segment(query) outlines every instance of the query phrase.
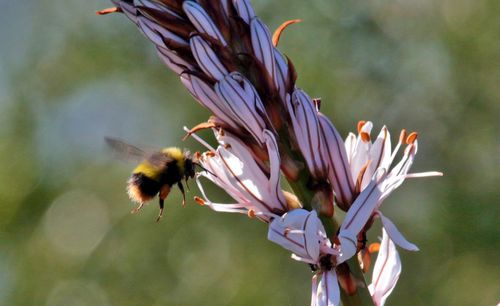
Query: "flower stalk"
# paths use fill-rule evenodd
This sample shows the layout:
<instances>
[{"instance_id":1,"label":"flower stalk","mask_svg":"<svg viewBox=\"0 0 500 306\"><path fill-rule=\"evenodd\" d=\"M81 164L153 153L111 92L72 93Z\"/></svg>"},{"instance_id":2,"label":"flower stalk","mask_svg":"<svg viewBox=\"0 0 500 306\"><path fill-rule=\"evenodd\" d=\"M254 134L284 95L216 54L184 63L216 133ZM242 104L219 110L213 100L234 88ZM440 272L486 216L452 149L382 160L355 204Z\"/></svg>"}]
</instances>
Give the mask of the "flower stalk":
<instances>
[{"instance_id":1,"label":"flower stalk","mask_svg":"<svg viewBox=\"0 0 500 306\"><path fill-rule=\"evenodd\" d=\"M310 98L306 92L296 86L297 73L292 62L276 48L283 31L298 20L286 21L272 36L265 24L258 18L248 0L112 0L116 7L99 11L97 14L124 13L155 46L159 56L166 66L176 73L193 98L211 113L209 120L185 131L208 149L196 159L203 170L195 174L202 197L195 197L196 202L219 212L241 213L264 221L269 226L268 239L292 252L292 258L309 264L313 269L311 305L322 306L339 305L341 300L344 306L383 305L396 283L401 268L395 245L416 252L417 247L405 239L392 222L380 210L383 200L408 178L442 175L436 172L408 174L417 152L417 133L402 133L395 149L391 151L390 134L385 126L373 143L370 135L373 124L369 122L359 122L357 136L351 133L344 141L330 120L320 112L320 100ZM376 219L380 219L384 227L382 245L386 247L377 262L388 262L393 269L388 272L376 265L375 278L370 287L366 283L363 270L367 271L369 260L365 260L361 269L357 254L369 254L366 244L366 234ZM215 203L207 197L202 179L210 181L228 193L235 200L232 204ZM195 134L201 129L212 129L218 142L216 149ZM282 190L280 181L283 176L288 182L294 194ZM402 159L390 168L401 146L405 146ZM336 219L335 212L338 208L346 213L344 220Z\"/></svg>"}]
</instances>

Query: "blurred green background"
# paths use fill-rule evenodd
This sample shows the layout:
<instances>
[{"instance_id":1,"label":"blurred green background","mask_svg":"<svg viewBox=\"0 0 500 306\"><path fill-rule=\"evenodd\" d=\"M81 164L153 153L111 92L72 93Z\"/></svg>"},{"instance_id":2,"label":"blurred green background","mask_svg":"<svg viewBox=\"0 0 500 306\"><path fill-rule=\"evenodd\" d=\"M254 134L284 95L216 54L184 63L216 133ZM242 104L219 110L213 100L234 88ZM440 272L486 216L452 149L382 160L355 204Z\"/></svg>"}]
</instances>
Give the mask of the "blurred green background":
<instances>
[{"instance_id":1,"label":"blurred green background","mask_svg":"<svg viewBox=\"0 0 500 306\"><path fill-rule=\"evenodd\" d=\"M195 103L172 72L165 68L156 57L154 49L123 15L97 17L93 12L111 5L105 0L30 0L0 1L0 193L0 305L308 305L310 296L310 268L291 259L288 252L266 240L266 225L239 215L217 214L190 202L182 209L179 191L171 194L164 219L156 225L157 204L148 206L139 215L129 215L132 205L124 192L125 182L133 166L114 159L102 142L105 134L126 139L133 143L156 147L176 145L196 150L201 148L192 140L181 143L183 125L191 126L206 119L208 113ZM354 129L358 120L373 120L377 131L384 123L391 129L394 142L401 128L419 131L420 151L413 171L441 170L445 177L409 181L384 203L383 210L422 251L415 253L401 251L403 274L387 305L494 305L500 301L499 235L500 91L500 2L496 0L463 0L283 1L254 0L257 14L273 29L286 19L302 18L305 22L290 27L283 36L279 48L293 60L299 73L298 84L312 96L323 98L323 111L332 118L343 135ZM189 199L198 192L193 187Z\"/></svg>"}]
</instances>

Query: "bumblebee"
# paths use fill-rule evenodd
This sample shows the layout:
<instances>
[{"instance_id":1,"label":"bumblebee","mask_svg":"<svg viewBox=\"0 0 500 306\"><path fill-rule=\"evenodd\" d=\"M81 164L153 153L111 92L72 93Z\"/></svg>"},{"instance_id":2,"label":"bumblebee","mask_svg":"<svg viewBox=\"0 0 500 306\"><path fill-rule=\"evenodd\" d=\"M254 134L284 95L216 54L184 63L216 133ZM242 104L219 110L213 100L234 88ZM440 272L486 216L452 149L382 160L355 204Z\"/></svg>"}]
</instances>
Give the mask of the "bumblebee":
<instances>
[{"instance_id":1,"label":"bumblebee","mask_svg":"<svg viewBox=\"0 0 500 306\"><path fill-rule=\"evenodd\" d=\"M127 192L131 200L140 204L136 208L132 210L132 213L138 212L148 201L150 201L158 195L159 199L159 206L160 210L157 220L158 221L162 218L164 207L164 202L171 190L173 185L177 185L183 196L183 206L186 200L184 187L182 180L187 184L188 179L195 177L195 166L196 164L188 151L184 151L175 147L169 147L153 153L148 153L141 149L117 139L105 137L105 141L112 149L129 159L134 159L140 162L138 166L133 170L130 178L127 183Z\"/></svg>"}]
</instances>

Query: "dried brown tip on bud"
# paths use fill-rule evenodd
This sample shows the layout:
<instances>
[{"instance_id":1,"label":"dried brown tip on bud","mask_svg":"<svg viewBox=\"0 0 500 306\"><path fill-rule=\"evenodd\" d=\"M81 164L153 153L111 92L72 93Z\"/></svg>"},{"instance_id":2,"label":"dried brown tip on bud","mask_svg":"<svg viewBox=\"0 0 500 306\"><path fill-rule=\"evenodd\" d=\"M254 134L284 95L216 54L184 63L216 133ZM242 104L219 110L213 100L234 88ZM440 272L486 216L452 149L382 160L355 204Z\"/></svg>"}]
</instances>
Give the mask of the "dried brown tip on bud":
<instances>
[{"instance_id":1,"label":"dried brown tip on bud","mask_svg":"<svg viewBox=\"0 0 500 306\"><path fill-rule=\"evenodd\" d=\"M122 12L122 9L118 7L112 7L110 8L104 9L96 12L96 15L106 15L111 13Z\"/></svg>"},{"instance_id":2,"label":"dried brown tip on bud","mask_svg":"<svg viewBox=\"0 0 500 306\"><path fill-rule=\"evenodd\" d=\"M300 19L292 19L294 20L289 20L284 22L277 28L272 37L272 43L274 47L277 47L278 44L282 33L288 26L295 23L302 22L302 20Z\"/></svg>"},{"instance_id":3,"label":"dried brown tip on bud","mask_svg":"<svg viewBox=\"0 0 500 306\"><path fill-rule=\"evenodd\" d=\"M406 144L413 144L417 138L418 137L418 133L417 132L413 132L411 133L410 133L406 139Z\"/></svg>"},{"instance_id":4,"label":"dried brown tip on bud","mask_svg":"<svg viewBox=\"0 0 500 306\"><path fill-rule=\"evenodd\" d=\"M378 252L380 248L380 243L373 243L369 245L368 250L370 254L373 253Z\"/></svg>"},{"instance_id":5,"label":"dried brown tip on bud","mask_svg":"<svg viewBox=\"0 0 500 306\"><path fill-rule=\"evenodd\" d=\"M202 206L205 206L205 201L201 198L197 196L194 197L195 202Z\"/></svg>"},{"instance_id":6,"label":"dried brown tip on bud","mask_svg":"<svg viewBox=\"0 0 500 306\"><path fill-rule=\"evenodd\" d=\"M319 111L320 111L321 107L321 105L322 99L320 98L313 98L312 100L314 105L315 105L316 110Z\"/></svg>"},{"instance_id":7,"label":"dried brown tip on bud","mask_svg":"<svg viewBox=\"0 0 500 306\"><path fill-rule=\"evenodd\" d=\"M367 121L362 120L358 122L357 127L358 134L362 132L361 131L366 122Z\"/></svg>"},{"instance_id":8,"label":"dried brown tip on bud","mask_svg":"<svg viewBox=\"0 0 500 306\"><path fill-rule=\"evenodd\" d=\"M214 157L215 155L215 153L211 151L207 151L206 153L205 151L205 156L208 157Z\"/></svg>"},{"instance_id":9,"label":"dried brown tip on bud","mask_svg":"<svg viewBox=\"0 0 500 306\"><path fill-rule=\"evenodd\" d=\"M247 216L250 218L255 218L256 216L256 214L254 210L250 209L249 211L248 209Z\"/></svg>"},{"instance_id":10,"label":"dried brown tip on bud","mask_svg":"<svg viewBox=\"0 0 500 306\"><path fill-rule=\"evenodd\" d=\"M370 142L371 140L370 134L369 134L366 132L362 132L361 131L360 136L362 140L362 141L366 142Z\"/></svg>"}]
</instances>

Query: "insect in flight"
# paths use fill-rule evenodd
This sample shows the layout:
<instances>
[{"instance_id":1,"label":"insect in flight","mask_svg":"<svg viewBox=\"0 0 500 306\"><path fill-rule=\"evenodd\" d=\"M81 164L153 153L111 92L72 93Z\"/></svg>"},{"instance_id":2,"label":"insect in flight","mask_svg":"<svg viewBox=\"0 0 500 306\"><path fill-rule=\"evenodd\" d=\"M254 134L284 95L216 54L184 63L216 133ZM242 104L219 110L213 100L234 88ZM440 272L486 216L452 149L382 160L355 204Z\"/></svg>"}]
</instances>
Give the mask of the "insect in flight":
<instances>
[{"instance_id":1,"label":"insect in flight","mask_svg":"<svg viewBox=\"0 0 500 306\"><path fill-rule=\"evenodd\" d=\"M139 206L132 210L132 213L139 211L145 203L151 200L158 194L160 211L157 220L158 222L163 215L164 205L164 201L169 194L173 185L177 185L182 193L183 197L183 205L185 205L185 192L182 180L187 183L188 179L195 177L195 165L199 165L193 159L188 151L184 151L175 147L169 147L152 153L148 153L141 149L118 139L106 137L105 141L113 150L119 153L126 158L139 161L139 165L133 170L130 178L127 183L127 191L129 196L132 201L139 203Z\"/></svg>"}]
</instances>

